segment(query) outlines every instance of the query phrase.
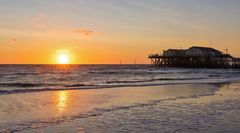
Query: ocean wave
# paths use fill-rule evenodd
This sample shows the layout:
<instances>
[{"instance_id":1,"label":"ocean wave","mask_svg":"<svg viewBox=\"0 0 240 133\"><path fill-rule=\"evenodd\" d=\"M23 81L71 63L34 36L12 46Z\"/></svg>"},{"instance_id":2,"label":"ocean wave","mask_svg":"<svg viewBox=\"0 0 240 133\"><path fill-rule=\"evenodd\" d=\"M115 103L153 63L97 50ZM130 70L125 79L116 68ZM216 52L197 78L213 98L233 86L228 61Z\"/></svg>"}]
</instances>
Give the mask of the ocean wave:
<instances>
[{"instance_id":1,"label":"ocean wave","mask_svg":"<svg viewBox=\"0 0 240 133\"><path fill-rule=\"evenodd\" d=\"M1 88L0 93L1 94L5 94L22 93L31 92L48 91L64 90L91 89L109 88L124 87L128 87L147 86L166 85L173 84L181 84L179 83L170 83L166 82L152 83L150 82L159 81L180 81L200 80L205 78L152 78L154 79L138 80L120 80L106 81L102 83L101 82L97 84L83 84L85 83L70 84L54 83L56 84L50 83L32 83L12 82L4 82L0 83L0 87L7 87L5 88ZM10 89L12 88L16 88L16 87L20 89ZM142 83L144 84L139 84Z\"/></svg>"},{"instance_id":2,"label":"ocean wave","mask_svg":"<svg viewBox=\"0 0 240 133\"><path fill-rule=\"evenodd\" d=\"M90 89L94 89L107 88L111 88L111 86L106 86L92 85L78 84L66 85L60 86L56 86L53 84L47 84L50 87L46 87L45 88L46 84L38 84L37 85L33 84L11 83L10 84L2 83L0 86L3 85L8 85L8 87L11 86L18 87L20 86L24 88L18 89L1 89L0 91L0 95L9 94L26 93L38 92L51 91L56 91L69 90L73 90ZM36 87L38 88L33 88Z\"/></svg>"},{"instance_id":3,"label":"ocean wave","mask_svg":"<svg viewBox=\"0 0 240 133\"><path fill-rule=\"evenodd\" d=\"M175 81L173 80L177 81L180 80L178 81L187 80L196 80L207 79L205 78L155 78L157 79L153 79L141 80L127 80L113 81L109 81L105 82L108 84L121 83L137 83L146 82L161 81Z\"/></svg>"},{"instance_id":4,"label":"ocean wave","mask_svg":"<svg viewBox=\"0 0 240 133\"><path fill-rule=\"evenodd\" d=\"M208 77L221 77L221 75L215 74L212 74L208 75Z\"/></svg>"},{"instance_id":5,"label":"ocean wave","mask_svg":"<svg viewBox=\"0 0 240 133\"><path fill-rule=\"evenodd\" d=\"M98 85L94 85L80 84L72 84L70 85L65 85L65 87L85 87L89 86L89 87L93 86L97 86Z\"/></svg>"},{"instance_id":6,"label":"ocean wave","mask_svg":"<svg viewBox=\"0 0 240 133\"><path fill-rule=\"evenodd\" d=\"M4 76L5 75L36 75L40 73L31 73L27 72L23 72L21 73L1 73L0 75Z\"/></svg>"},{"instance_id":7,"label":"ocean wave","mask_svg":"<svg viewBox=\"0 0 240 133\"><path fill-rule=\"evenodd\" d=\"M53 91L59 91L76 90L93 89L103 89L112 88L129 87L140 87L153 86L170 85L190 84L194 84L192 83L182 82L184 83L158 83L152 84L154 83L144 84L131 84L113 85L86 85L78 84L72 85L68 87L62 87L42 88L38 88L20 89L10 89L12 90L6 89L8 90L4 89L0 90L0 95L14 94L23 93L32 93L36 92ZM230 83L227 81L225 82L213 82L203 83L206 84L215 84L213 85L219 84ZM201 83L194 83L197 84L203 84Z\"/></svg>"},{"instance_id":8,"label":"ocean wave","mask_svg":"<svg viewBox=\"0 0 240 133\"><path fill-rule=\"evenodd\" d=\"M46 88L38 89L34 89L30 88L32 89L20 89L6 90L0 90L0 95L3 94L1 95L5 94L9 94L24 93L37 92L48 91L64 90L62 89L58 89Z\"/></svg>"},{"instance_id":9,"label":"ocean wave","mask_svg":"<svg viewBox=\"0 0 240 133\"><path fill-rule=\"evenodd\" d=\"M121 74L122 75L133 75L131 74L136 75L147 75L151 74L149 75L154 74L165 74L168 72L162 71L158 71L142 70L135 70L133 71L129 69L130 70L113 70L97 71L91 71L87 72L90 74L105 75Z\"/></svg>"},{"instance_id":10,"label":"ocean wave","mask_svg":"<svg viewBox=\"0 0 240 133\"><path fill-rule=\"evenodd\" d=\"M64 84L57 83L59 84L44 83L23 83L17 82L15 83L0 83L0 86L5 87L18 87L23 88L38 87L54 87L58 86L65 87L73 87L88 86L97 86L95 85L78 84L72 84L68 85Z\"/></svg>"},{"instance_id":11,"label":"ocean wave","mask_svg":"<svg viewBox=\"0 0 240 133\"><path fill-rule=\"evenodd\" d=\"M33 87L48 86L53 86L54 84L39 83L0 83L0 86L7 87Z\"/></svg>"}]
</instances>

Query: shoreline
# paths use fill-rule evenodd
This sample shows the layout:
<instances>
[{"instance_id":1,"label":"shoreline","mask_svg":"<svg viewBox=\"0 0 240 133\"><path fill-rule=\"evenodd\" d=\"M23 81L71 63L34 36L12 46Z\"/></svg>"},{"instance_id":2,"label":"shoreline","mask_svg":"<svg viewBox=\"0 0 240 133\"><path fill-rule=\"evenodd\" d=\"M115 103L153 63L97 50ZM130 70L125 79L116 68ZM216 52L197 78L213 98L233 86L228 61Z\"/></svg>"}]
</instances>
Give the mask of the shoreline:
<instances>
[{"instance_id":1,"label":"shoreline","mask_svg":"<svg viewBox=\"0 0 240 133\"><path fill-rule=\"evenodd\" d=\"M240 106L238 103L240 102L240 90L238 89L240 85L238 84L231 84L220 86L220 88L211 95L207 95L198 97L190 97L186 98L182 97L176 99L163 101L159 101L155 103L149 104L144 104L140 106L136 106L128 108L124 107L114 110L108 110L104 111L101 115L93 115L88 118L79 118L65 122L50 126L38 129L26 130L25 133L38 132L54 132L58 131L79 132L130 132L134 131L141 132L171 132L190 133L195 132L199 133L204 132L210 133L217 132L231 132L236 133L240 130L238 123L240 122L240 118L238 117Z\"/></svg>"},{"instance_id":2,"label":"shoreline","mask_svg":"<svg viewBox=\"0 0 240 133\"><path fill-rule=\"evenodd\" d=\"M76 87L58 88L48 88L36 89L32 88L26 89L22 89L4 90L0 90L0 96L3 95L19 94L30 93L48 92L61 91L65 91L82 90L91 90L108 89L123 88L127 87L131 87L135 88L136 87L149 87L164 86L181 85L187 85L194 84L199 85L204 84L215 85L217 86L226 84L239 83L239 81L228 81L224 82L217 82L199 83L168 83L152 84L134 85L101 85L103 86L97 85L83 85L83 88L80 87ZM84 87L88 86L90 88L84 88ZM26 88L28 88L27 86Z\"/></svg>"},{"instance_id":3,"label":"shoreline","mask_svg":"<svg viewBox=\"0 0 240 133\"><path fill-rule=\"evenodd\" d=\"M69 122L74 121L78 119L88 119L91 117L101 116L102 114L110 112L130 110L134 108L143 108L156 105L160 103L165 102L174 101L182 99L197 98L205 96L213 96L216 91L218 91L220 84L216 85L217 84L186 84L182 85L172 85L136 87L121 87L117 89L113 89L109 88L103 89L78 90L56 91L50 91L34 93L27 93L7 95L0 95L1 100L6 102L11 101L15 104L22 104L22 106L14 111L20 114L17 118L14 113L15 112L9 113L14 116L4 114L1 109L0 115L4 116L8 116L8 123L2 121L0 124L1 129L7 129L11 131L20 128L19 130L23 131L34 128L45 128L49 126L57 125L65 122ZM11 122L11 117L12 119L15 115L17 122ZM30 103L26 103L25 99L31 101ZM31 118L33 114L35 114L35 118ZM27 113L25 108L29 108ZM27 117L31 114L31 117ZM1 123L3 124L1 127Z\"/></svg>"}]
</instances>

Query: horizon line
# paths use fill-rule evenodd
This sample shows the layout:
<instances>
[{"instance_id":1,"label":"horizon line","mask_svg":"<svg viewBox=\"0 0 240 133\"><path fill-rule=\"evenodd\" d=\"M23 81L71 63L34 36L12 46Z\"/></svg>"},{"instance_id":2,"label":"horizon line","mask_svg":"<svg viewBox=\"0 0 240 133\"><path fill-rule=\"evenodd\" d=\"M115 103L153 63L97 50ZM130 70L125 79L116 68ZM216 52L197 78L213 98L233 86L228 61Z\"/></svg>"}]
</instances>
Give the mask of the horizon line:
<instances>
[{"instance_id":1,"label":"horizon line","mask_svg":"<svg viewBox=\"0 0 240 133\"><path fill-rule=\"evenodd\" d=\"M143 63L140 64L109 64L105 63L99 64L98 63L94 64L46 64L42 63L38 64L24 63L22 64L18 63L20 64L16 63L11 64L5 63L7 64L3 63L1 64L0 65L62 65L62 66L66 65L64 66L69 65L151 65L148 63L143 64L145 63L141 64Z\"/></svg>"}]
</instances>

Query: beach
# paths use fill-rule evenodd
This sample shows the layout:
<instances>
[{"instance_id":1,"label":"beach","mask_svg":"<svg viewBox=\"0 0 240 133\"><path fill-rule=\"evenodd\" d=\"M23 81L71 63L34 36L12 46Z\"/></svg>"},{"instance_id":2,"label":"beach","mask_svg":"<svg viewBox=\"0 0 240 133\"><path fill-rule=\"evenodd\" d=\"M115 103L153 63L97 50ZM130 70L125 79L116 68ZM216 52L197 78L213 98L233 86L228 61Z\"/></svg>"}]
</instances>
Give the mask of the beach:
<instances>
[{"instance_id":1,"label":"beach","mask_svg":"<svg viewBox=\"0 0 240 133\"><path fill-rule=\"evenodd\" d=\"M37 133L73 133L128 132L175 133L210 132L208 133L227 132L238 132L240 119L239 114L240 91L239 74L238 70L216 69L202 69L154 68L144 65L134 66L70 66L62 68L55 66L27 65L21 66L0 66L2 71L1 75L0 92L0 132L6 133L10 132Z\"/></svg>"},{"instance_id":2,"label":"beach","mask_svg":"<svg viewBox=\"0 0 240 133\"><path fill-rule=\"evenodd\" d=\"M1 110L1 132L22 132L26 133L39 132L87 132L190 132L239 132L238 122L240 122L239 111L240 92L238 88L240 84L236 83L234 84L223 84L219 85L207 84L169 85L165 86L145 87L126 87L110 89L77 90L67 91L40 92L20 94L12 94L0 97Z\"/></svg>"}]
</instances>

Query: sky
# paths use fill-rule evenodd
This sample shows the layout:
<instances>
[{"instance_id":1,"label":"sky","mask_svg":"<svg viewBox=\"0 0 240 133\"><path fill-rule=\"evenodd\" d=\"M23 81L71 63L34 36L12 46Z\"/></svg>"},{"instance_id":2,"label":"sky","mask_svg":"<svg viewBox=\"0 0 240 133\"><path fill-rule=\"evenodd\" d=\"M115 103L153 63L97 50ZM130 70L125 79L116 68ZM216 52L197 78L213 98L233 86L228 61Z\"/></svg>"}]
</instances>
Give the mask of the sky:
<instances>
[{"instance_id":1,"label":"sky","mask_svg":"<svg viewBox=\"0 0 240 133\"><path fill-rule=\"evenodd\" d=\"M147 57L149 53L159 53L168 48L187 48L195 45L209 47L211 42L211 46L222 51L227 48L233 56L240 57L240 0L7 0L0 0L0 64L53 64L58 63L57 58L61 53L65 53L68 57L71 64L119 64L120 60L124 64L133 64L135 61L140 64L150 63Z\"/></svg>"}]
</instances>

